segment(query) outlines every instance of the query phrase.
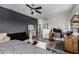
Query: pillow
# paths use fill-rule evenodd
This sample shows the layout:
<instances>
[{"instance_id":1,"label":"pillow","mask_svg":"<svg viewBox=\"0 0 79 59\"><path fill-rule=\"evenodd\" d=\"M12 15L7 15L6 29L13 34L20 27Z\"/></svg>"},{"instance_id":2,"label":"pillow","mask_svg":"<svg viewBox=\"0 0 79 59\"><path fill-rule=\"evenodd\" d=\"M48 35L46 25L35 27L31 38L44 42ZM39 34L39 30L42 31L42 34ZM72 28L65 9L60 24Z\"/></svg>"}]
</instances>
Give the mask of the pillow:
<instances>
[{"instance_id":1,"label":"pillow","mask_svg":"<svg viewBox=\"0 0 79 59\"><path fill-rule=\"evenodd\" d=\"M5 36L3 39L3 41L9 41L11 38L9 36Z\"/></svg>"},{"instance_id":2,"label":"pillow","mask_svg":"<svg viewBox=\"0 0 79 59\"><path fill-rule=\"evenodd\" d=\"M0 33L0 40L4 40L2 39L8 34L6 33Z\"/></svg>"},{"instance_id":3,"label":"pillow","mask_svg":"<svg viewBox=\"0 0 79 59\"><path fill-rule=\"evenodd\" d=\"M1 41L0 39L0 43L6 42L10 40L11 38L9 36L5 36Z\"/></svg>"}]
</instances>

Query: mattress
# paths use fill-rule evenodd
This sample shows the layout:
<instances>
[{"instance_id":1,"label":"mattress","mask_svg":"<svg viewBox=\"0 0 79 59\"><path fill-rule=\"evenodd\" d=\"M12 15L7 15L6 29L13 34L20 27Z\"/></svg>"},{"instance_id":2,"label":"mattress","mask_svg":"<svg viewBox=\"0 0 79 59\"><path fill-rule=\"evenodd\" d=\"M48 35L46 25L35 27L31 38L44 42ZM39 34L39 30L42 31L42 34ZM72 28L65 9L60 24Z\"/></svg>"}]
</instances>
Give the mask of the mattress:
<instances>
[{"instance_id":1,"label":"mattress","mask_svg":"<svg viewBox=\"0 0 79 59\"><path fill-rule=\"evenodd\" d=\"M0 44L0 54L50 54L51 52L41 48L34 46L22 41L16 40L12 40L7 42L1 43Z\"/></svg>"}]
</instances>

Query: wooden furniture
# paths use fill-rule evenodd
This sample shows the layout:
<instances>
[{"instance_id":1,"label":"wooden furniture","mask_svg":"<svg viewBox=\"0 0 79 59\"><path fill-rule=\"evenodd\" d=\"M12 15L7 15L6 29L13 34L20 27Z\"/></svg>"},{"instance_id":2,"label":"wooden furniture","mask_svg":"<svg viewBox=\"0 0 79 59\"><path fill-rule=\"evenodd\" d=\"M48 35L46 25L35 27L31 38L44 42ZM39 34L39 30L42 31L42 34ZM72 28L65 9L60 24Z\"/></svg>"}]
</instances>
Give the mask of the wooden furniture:
<instances>
[{"instance_id":1,"label":"wooden furniture","mask_svg":"<svg viewBox=\"0 0 79 59\"><path fill-rule=\"evenodd\" d=\"M53 35L52 30L50 30L49 35L49 40L52 41L53 41Z\"/></svg>"},{"instance_id":2,"label":"wooden furniture","mask_svg":"<svg viewBox=\"0 0 79 59\"><path fill-rule=\"evenodd\" d=\"M68 35L70 36L64 36L64 42L65 40L64 46L64 50L70 52L74 53L78 53L78 37L73 35Z\"/></svg>"}]
</instances>

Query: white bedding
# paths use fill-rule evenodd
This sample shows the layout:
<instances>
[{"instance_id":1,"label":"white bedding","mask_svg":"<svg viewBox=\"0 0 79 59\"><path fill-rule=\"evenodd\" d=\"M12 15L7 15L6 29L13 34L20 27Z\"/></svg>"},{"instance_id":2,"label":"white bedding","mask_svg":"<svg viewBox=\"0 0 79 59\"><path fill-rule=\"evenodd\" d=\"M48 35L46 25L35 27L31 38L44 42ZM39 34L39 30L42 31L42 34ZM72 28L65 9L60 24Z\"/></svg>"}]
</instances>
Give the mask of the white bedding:
<instances>
[{"instance_id":1,"label":"white bedding","mask_svg":"<svg viewBox=\"0 0 79 59\"><path fill-rule=\"evenodd\" d=\"M25 42L17 40L12 40L7 42L1 43L0 44L0 54L50 54L51 52L44 49L39 48L35 46L29 44Z\"/></svg>"}]
</instances>

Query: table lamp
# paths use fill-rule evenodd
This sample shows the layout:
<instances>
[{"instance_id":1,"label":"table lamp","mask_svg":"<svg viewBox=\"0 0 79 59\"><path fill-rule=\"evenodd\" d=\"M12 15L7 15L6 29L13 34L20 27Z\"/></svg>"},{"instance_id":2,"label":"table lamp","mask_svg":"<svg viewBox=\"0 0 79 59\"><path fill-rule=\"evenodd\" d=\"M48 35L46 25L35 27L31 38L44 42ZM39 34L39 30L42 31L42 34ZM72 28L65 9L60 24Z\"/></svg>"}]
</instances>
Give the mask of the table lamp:
<instances>
[{"instance_id":1,"label":"table lamp","mask_svg":"<svg viewBox=\"0 0 79 59\"><path fill-rule=\"evenodd\" d=\"M35 44L38 42L34 41L33 42L32 35L32 31L34 30L34 26L32 25L28 25L29 35L29 43L34 45Z\"/></svg>"}]
</instances>

